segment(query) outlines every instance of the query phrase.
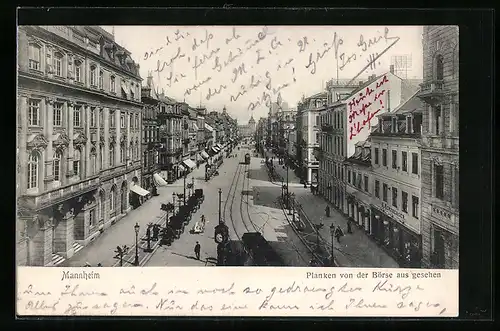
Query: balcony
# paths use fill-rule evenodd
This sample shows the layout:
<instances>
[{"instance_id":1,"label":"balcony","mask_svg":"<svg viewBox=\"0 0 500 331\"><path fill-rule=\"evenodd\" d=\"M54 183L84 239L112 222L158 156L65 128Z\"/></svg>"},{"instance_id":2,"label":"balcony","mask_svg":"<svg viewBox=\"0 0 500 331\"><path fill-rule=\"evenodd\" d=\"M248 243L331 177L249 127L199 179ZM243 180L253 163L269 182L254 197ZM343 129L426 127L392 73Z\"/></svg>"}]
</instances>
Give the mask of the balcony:
<instances>
[{"instance_id":1,"label":"balcony","mask_svg":"<svg viewBox=\"0 0 500 331\"><path fill-rule=\"evenodd\" d=\"M98 188L100 184L100 180L98 176L94 176L76 183L72 183L66 186L55 189L47 192L44 192L38 195L26 195L19 198L19 206L24 209L25 208L36 211L40 210L54 204L56 204L94 190Z\"/></svg>"},{"instance_id":2,"label":"balcony","mask_svg":"<svg viewBox=\"0 0 500 331\"><path fill-rule=\"evenodd\" d=\"M438 103L442 101L444 96L449 92L445 87L445 84L443 80L433 80L420 84L420 90L417 96L427 103L432 104Z\"/></svg>"},{"instance_id":3,"label":"balcony","mask_svg":"<svg viewBox=\"0 0 500 331\"><path fill-rule=\"evenodd\" d=\"M333 132L333 126L330 124L323 123L321 126L321 131L331 133Z\"/></svg>"},{"instance_id":4,"label":"balcony","mask_svg":"<svg viewBox=\"0 0 500 331\"><path fill-rule=\"evenodd\" d=\"M458 151L459 149L459 137L433 136L423 136L422 139L422 146L428 148L439 149L454 150Z\"/></svg>"}]
</instances>

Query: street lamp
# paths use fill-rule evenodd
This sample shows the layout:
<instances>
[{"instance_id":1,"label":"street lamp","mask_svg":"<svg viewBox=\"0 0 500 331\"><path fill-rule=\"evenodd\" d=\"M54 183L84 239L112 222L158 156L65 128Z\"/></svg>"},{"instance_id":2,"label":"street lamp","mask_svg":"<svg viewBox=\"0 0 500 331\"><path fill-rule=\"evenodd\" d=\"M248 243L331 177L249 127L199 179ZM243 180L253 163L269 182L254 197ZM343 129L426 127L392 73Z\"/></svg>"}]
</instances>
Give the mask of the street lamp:
<instances>
[{"instance_id":1,"label":"street lamp","mask_svg":"<svg viewBox=\"0 0 500 331\"><path fill-rule=\"evenodd\" d=\"M184 173L183 190L183 204L185 207L186 203L186 182L187 172L185 169Z\"/></svg>"},{"instance_id":2,"label":"street lamp","mask_svg":"<svg viewBox=\"0 0 500 331\"><path fill-rule=\"evenodd\" d=\"M330 225L331 243L331 265L334 266L334 241L335 227L333 223Z\"/></svg>"},{"instance_id":3,"label":"street lamp","mask_svg":"<svg viewBox=\"0 0 500 331\"><path fill-rule=\"evenodd\" d=\"M174 193L176 192L172 193L173 201L173 215L175 215L175 203L176 193Z\"/></svg>"},{"instance_id":4,"label":"street lamp","mask_svg":"<svg viewBox=\"0 0 500 331\"><path fill-rule=\"evenodd\" d=\"M219 224L223 224L223 222L221 216L221 199L222 191L220 187L218 191L219 197Z\"/></svg>"},{"instance_id":5,"label":"street lamp","mask_svg":"<svg viewBox=\"0 0 500 331\"><path fill-rule=\"evenodd\" d=\"M139 266L138 246L138 235L140 227L138 223L136 223L134 227L136 237L135 244L136 244L135 251L135 257L134 264L135 266Z\"/></svg>"}]
</instances>

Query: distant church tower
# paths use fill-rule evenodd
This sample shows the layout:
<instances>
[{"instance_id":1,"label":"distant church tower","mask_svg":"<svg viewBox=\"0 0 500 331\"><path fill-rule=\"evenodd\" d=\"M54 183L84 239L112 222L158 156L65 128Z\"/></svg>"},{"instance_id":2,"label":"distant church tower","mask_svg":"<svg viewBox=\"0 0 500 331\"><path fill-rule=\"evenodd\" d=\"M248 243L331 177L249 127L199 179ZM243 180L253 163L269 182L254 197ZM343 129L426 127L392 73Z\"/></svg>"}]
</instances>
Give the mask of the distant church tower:
<instances>
[{"instance_id":1,"label":"distant church tower","mask_svg":"<svg viewBox=\"0 0 500 331\"><path fill-rule=\"evenodd\" d=\"M252 113L250 120L248 122L248 129L250 134L253 134L255 131L256 127L256 123L253 117L253 115Z\"/></svg>"}]
</instances>

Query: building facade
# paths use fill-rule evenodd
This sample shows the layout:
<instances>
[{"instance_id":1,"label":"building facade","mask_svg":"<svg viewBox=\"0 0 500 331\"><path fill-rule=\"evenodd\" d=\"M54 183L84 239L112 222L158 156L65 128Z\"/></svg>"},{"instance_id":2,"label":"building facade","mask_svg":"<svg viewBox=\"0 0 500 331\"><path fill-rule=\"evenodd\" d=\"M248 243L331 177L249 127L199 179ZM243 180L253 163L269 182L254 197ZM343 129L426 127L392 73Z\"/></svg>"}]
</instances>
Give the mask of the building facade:
<instances>
[{"instance_id":1,"label":"building facade","mask_svg":"<svg viewBox=\"0 0 500 331\"><path fill-rule=\"evenodd\" d=\"M421 203L422 199L421 186L421 151L422 103L415 95L391 113L381 114L378 119L379 124L370 135L371 145L371 162L373 178L370 182L373 187L370 205L371 209L364 221L374 239L403 267L420 267L422 254L421 217Z\"/></svg>"},{"instance_id":2,"label":"building facade","mask_svg":"<svg viewBox=\"0 0 500 331\"><path fill-rule=\"evenodd\" d=\"M182 142L182 120L183 118L181 104L167 97L163 93L157 97L160 99L160 111L157 116L160 126L160 139L161 143L160 156L160 168L162 173L162 177L165 178L168 183L173 183L179 176L179 171L178 167L182 160L183 149Z\"/></svg>"},{"instance_id":3,"label":"building facade","mask_svg":"<svg viewBox=\"0 0 500 331\"><path fill-rule=\"evenodd\" d=\"M423 35L423 82L418 95L424 103L422 141L422 222L423 262L426 267L447 268L459 268L459 92L459 36L458 27L450 26L424 26Z\"/></svg>"},{"instance_id":4,"label":"building facade","mask_svg":"<svg viewBox=\"0 0 500 331\"><path fill-rule=\"evenodd\" d=\"M320 112L326 107L327 97L327 92L322 92L304 99L298 104L296 117L300 117L300 120L296 123L301 126L300 129L297 125L297 134L300 131L301 136L297 135L297 140L301 140L299 144L300 152L297 152L302 159L298 160L302 167L301 177L306 185L317 185L318 183L319 162L316 157L314 150L319 147L320 135Z\"/></svg>"},{"instance_id":5,"label":"building facade","mask_svg":"<svg viewBox=\"0 0 500 331\"><path fill-rule=\"evenodd\" d=\"M18 76L17 129L18 165L16 176L18 204L17 243L17 265L55 265L72 256L76 250L87 244L112 224L120 220L130 209L129 201L131 183L141 183L141 81L138 65L132 60L128 51L116 43L112 35L98 27L64 26L23 26L18 29Z\"/></svg>"}]
</instances>

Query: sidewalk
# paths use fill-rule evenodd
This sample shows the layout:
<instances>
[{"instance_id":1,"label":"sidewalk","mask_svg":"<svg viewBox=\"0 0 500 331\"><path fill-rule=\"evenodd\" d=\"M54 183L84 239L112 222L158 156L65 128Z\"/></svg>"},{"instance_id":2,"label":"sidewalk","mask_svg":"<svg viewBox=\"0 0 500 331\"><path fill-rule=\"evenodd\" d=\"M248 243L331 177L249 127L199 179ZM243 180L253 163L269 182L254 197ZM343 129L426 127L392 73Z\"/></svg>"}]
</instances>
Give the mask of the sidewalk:
<instances>
[{"instance_id":1,"label":"sidewalk","mask_svg":"<svg viewBox=\"0 0 500 331\"><path fill-rule=\"evenodd\" d=\"M84 266L86 262L94 266L101 262L103 267L113 266L117 261L114 257L116 247L124 245L131 247L135 245L135 235L134 226L137 222L140 226L139 239L145 236L148 223L153 222L154 223L166 213L160 209L162 203L172 202L172 193L183 193L183 178L179 178L175 183L164 186L158 187L159 196L153 197L146 201L136 209L131 211L116 223L106 230L92 242L69 259L63 262L60 266L66 266L77 267ZM194 188L205 188L206 184L204 180L204 166L196 167L187 177L186 184L191 183L191 178L195 179L194 184ZM186 194L190 193L186 188Z\"/></svg>"},{"instance_id":2,"label":"sidewalk","mask_svg":"<svg viewBox=\"0 0 500 331\"><path fill-rule=\"evenodd\" d=\"M368 237L364 231L353 224L352 227L352 234L347 234L347 219L336 210L333 206L329 204L319 196L312 195L310 191L296 190L295 194L297 201L301 206L304 212L312 223L316 224L323 223L324 225L319 231L321 236L327 243L330 248L332 239L329 228L331 224L339 225L346 235L341 237L339 243L334 238L334 255L338 263L342 267L370 267L399 268L398 263L373 241ZM325 206L330 205L331 213L328 219L325 214Z\"/></svg>"}]
</instances>

